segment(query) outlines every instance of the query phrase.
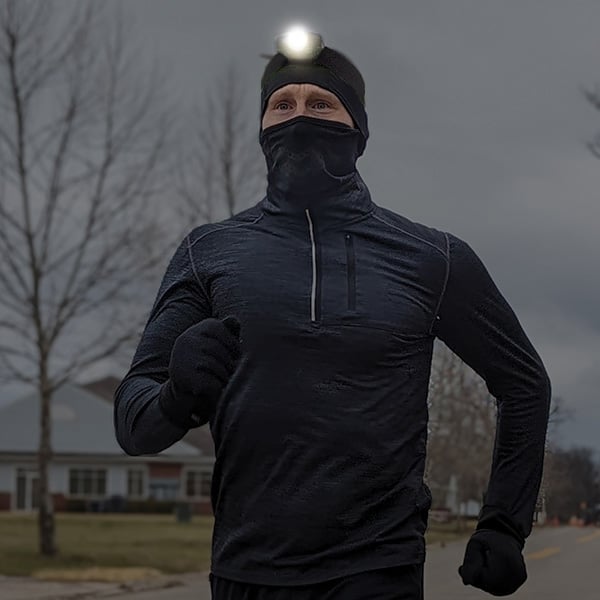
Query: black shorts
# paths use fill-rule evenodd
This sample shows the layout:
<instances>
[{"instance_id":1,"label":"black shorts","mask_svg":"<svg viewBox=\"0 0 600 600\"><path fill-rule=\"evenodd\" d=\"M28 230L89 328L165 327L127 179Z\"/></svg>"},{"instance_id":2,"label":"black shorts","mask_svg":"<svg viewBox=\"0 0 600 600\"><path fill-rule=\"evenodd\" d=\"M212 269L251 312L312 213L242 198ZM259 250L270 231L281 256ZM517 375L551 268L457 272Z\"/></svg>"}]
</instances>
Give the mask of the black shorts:
<instances>
[{"instance_id":1,"label":"black shorts","mask_svg":"<svg viewBox=\"0 0 600 600\"><path fill-rule=\"evenodd\" d=\"M277 586L243 583L219 577L211 573L209 576L211 588L212 600L424 600L423 583L423 564L384 568L367 571L315 584L288 586Z\"/></svg>"}]
</instances>

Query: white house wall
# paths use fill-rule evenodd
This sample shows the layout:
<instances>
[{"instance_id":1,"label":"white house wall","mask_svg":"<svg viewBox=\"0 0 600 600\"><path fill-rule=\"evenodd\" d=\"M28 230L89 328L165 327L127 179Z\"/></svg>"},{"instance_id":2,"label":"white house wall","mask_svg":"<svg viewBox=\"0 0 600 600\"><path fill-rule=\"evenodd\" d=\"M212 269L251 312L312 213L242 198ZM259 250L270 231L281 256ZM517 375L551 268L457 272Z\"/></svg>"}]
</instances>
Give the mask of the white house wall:
<instances>
[{"instance_id":1,"label":"white house wall","mask_svg":"<svg viewBox=\"0 0 600 600\"><path fill-rule=\"evenodd\" d=\"M16 483L15 468L13 465L0 464L0 492L5 492L13 494L15 490Z\"/></svg>"},{"instance_id":2,"label":"white house wall","mask_svg":"<svg viewBox=\"0 0 600 600\"><path fill-rule=\"evenodd\" d=\"M107 496L111 496L116 495L125 497L127 494L127 478L128 466L113 466L111 467L107 467Z\"/></svg>"},{"instance_id":3,"label":"white house wall","mask_svg":"<svg viewBox=\"0 0 600 600\"><path fill-rule=\"evenodd\" d=\"M68 465L56 464L52 464L49 471L49 477L50 481L49 483L50 491L53 493L68 495L69 481L69 469Z\"/></svg>"}]
</instances>

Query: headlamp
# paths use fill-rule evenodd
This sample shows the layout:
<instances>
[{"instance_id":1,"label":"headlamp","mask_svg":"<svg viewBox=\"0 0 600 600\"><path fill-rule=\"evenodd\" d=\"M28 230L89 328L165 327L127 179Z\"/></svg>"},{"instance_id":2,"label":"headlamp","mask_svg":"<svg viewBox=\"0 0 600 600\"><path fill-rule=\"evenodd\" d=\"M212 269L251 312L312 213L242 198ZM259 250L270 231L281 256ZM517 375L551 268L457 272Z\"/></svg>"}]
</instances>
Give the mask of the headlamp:
<instances>
[{"instance_id":1,"label":"headlamp","mask_svg":"<svg viewBox=\"0 0 600 600\"><path fill-rule=\"evenodd\" d=\"M309 32L305 29L301 27L294 27L276 38L276 45L277 51L284 55L289 61L310 61L317 57L324 47L322 38L318 33Z\"/></svg>"}]
</instances>

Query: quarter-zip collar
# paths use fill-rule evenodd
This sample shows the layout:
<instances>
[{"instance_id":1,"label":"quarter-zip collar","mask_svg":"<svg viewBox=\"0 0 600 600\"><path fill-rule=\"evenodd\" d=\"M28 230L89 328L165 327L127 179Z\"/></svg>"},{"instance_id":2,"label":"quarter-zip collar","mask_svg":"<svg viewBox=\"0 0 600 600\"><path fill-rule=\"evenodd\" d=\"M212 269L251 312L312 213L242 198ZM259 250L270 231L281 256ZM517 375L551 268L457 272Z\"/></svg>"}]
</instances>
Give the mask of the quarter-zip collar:
<instances>
[{"instance_id":1,"label":"quarter-zip collar","mask_svg":"<svg viewBox=\"0 0 600 600\"><path fill-rule=\"evenodd\" d=\"M259 138L266 160L268 173L267 195L264 206L265 211L276 216L282 221L304 221L307 209L316 228L332 227L365 216L372 209L370 195L356 168L356 162L360 154L361 136L359 130L345 123L301 115L261 130Z\"/></svg>"},{"instance_id":2,"label":"quarter-zip collar","mask_svg":"<svg viewBox=\"0 0 600 600\"><path fill-rule=\"evenodd\" d=\"M270 181L267 190L267 194L261 203L263 212L276 218L282 222L296 224L301 227L306 227L306 210L308 209L315 225L320 229L334 227L366 216L375 209L368 187L361 177L357 170L350 175L346 177L334 188L317 196L301 196L290 193L283 194Z\"/></svg>"}]
</instances>

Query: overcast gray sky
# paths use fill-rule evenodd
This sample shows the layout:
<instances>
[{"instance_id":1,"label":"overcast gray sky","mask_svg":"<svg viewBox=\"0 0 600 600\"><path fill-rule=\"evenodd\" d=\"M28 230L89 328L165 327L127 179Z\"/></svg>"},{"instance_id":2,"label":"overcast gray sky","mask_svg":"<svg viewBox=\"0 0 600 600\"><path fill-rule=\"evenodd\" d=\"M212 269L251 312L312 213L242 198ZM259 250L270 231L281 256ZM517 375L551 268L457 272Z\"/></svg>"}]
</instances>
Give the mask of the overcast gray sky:
<instances>
[{"instance_id":1,"label":"overcast gray sky","mask_svg":"<svg viewBox=\"0 0 600 600\"><path fill-rule=\"evenodd\" d=\"M239 1L123 0L137 22L142 41L168 65L174 83L184 96L201 95L229 59L235 59L247 75L249 103L258 105L259 81L264 64L258 54L273 51L273 37L292 23L300 22L323 34L325 43L346 53L360 69L366 81L371 138L359 168L371 190L375 202L420 222L457 234L474 247L514 309L549 369L555 394L563 396L576 415L562 430L565 444L584 443L600 448L600 314L600 235L600 162L589 153L584 144L600 127L600 117L584 99L579 88L600 83L600 2L575 0L457 0L381 1L327 0L295 2L268 0Z\"/></svg>"},{"instance_id":2,"label":"overcast gray sky","mask_svg":"<svg viewBox=\"0 0 600 600\"><path fill-rule=\"evenodd\" d=\"M259 79L265 62L258 54L274 51L274 37L292 23L303 23L322 34L326 44L347 54L364 74L371 138L358 166L376 202L411 219L459 235L473 246L512 306L550 371L554 395L562 395L576 416L562 428L564 444L588 444L600 450L600 317L597 308L600 303L600 235L600 163L584 146L600 127L600 115L584 100L579 87L600 84L600 2L596 0L452 0L377 1L329 0L290 2L282 0L110 0L124 6L135 19L138 45L167 66L175 96L187 102L203 95L229 60L234 59L246 75L249 107L255 109L258 132Z\"/></svg>"}]
</instances>

